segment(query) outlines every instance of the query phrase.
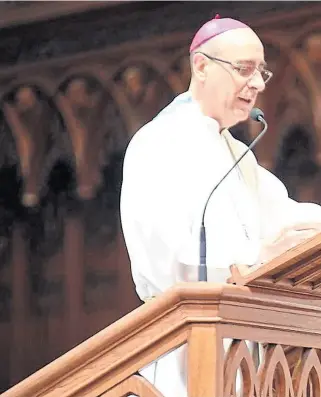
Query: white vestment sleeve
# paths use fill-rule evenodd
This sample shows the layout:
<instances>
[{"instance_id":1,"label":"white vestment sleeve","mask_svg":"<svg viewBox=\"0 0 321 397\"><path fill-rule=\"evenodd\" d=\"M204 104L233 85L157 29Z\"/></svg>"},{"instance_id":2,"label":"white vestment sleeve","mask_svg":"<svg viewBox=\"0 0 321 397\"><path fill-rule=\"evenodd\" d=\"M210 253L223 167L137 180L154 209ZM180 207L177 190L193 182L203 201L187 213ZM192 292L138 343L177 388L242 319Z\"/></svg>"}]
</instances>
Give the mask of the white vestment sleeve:
<instances>
[{"instance_id":1,"label":"white vestment sleeve","mask_svg":"<svg viewBox=\"0 0 321 397\"><path fill-rule=\"evenodd\" d=\"M267 170L258 165L259 199L262 224L263 238L269 238L275 235L285 228L290 228L301 223L321 223L321 206L313 203L299 203L289 197L285 185L275 176Z\"/></svg>"}]
</instances>

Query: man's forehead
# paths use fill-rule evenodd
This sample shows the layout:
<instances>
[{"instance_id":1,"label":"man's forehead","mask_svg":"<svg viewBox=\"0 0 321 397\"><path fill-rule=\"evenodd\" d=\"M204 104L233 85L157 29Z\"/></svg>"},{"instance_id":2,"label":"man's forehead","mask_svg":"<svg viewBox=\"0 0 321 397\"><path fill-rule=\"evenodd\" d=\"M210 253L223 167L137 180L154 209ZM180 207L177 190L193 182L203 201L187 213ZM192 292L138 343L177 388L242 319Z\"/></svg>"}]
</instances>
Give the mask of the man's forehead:
<instances>
[{"instance_id":1,"label":"man's forehead","mask_svg":"<svg viewBox=\"0 0 321 397\"><path fill-rule=\"evenodd\" d=\"M233 31L227 32L216 39L211 43L212 51L215 51L215 47L221 56L224 55L232 57L235 59L252 60L263 63L265 62L264 55L264 48L262 43L256 34L250 29L244 29L237 31Z\"/></svg>"},{"instance_id":2,"label":"man's forehead","mask_svg":"<svg viewBox=\"0 0 321 397\"><path fill-rule=\"evenodd\" d=\"M211 40L212 45L217 45L222 48L227 47L236 48L238 47L256 51L263 51L263 45L261 41L255 32L249 28L244 29L237 29L226 32L215 38Z\"/></svg>"}]
</instances>

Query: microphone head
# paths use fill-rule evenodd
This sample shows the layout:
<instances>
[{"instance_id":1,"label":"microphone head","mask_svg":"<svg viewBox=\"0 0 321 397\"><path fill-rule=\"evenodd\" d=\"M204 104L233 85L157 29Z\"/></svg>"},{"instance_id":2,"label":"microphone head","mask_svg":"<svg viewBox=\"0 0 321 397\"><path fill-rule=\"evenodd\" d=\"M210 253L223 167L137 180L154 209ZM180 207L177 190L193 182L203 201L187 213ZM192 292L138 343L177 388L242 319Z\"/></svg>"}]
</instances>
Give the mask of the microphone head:
<instances>
[{"instance_id":1,"label":"microphone head","mask_svg":"<svg viewBox=\"0 0 321 397\"><path fill-rule=\"evenodd\" d=\"M253 108L250 113L250 116L252 120L260 122L262 118L263 120L264 118L264 114L261 109L257 108Z\"/></svg>"}]
</instances>

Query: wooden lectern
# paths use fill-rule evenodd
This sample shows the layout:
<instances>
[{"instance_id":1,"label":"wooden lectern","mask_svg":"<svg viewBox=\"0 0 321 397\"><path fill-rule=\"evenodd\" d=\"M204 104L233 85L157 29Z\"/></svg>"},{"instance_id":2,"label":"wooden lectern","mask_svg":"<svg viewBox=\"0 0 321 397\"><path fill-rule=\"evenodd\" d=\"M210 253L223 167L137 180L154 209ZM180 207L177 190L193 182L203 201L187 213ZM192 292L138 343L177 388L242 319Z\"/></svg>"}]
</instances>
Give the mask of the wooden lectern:
<instances>
[{"instance_id":1,"label":"wooden lectern","mask_svg":"<svg viewBox=\"0 0 321 397\"><path fill-rule=\"evenodd\" d=\"M319 318L321 307L321 233L305 241L265 264L257 266L231 266L231 277L226 281L236 285L249 287L251 291L266 291L271 297L271 304L273 300L273 296L277 299L281 299L285 302L292 302L297 311L296 326L302 328L306 327L307 334L311 331L305 313L313 309ZM321 355L321 332L320 332L318 347L312 348L312 344L303 341L304 337L299 345L272 344L268 343L263 346L265 353L263 360L255 376L257 383L257 392L252 395L258 396L321 397L321 367L320 363ZM275 361L273 366L269 368L272 349L274 354L279 356ZM270 378L270 384L264 386L265 378ZM273 328L271 327L271 341L273 338ZM294 335L289 336L289 344L291 339ZM279 349L278 354L274 353Z\"/></svg>"},{"instance_id":2,"label":"wooden lectern","mask_svg":"<svg viewBox=\"0 0 321 397\"><path fill-rule=\"evenodd\" d=\"M266 288L280 292L281 290L284 292L304 294L313 298L321 298L321 233L304 242L289 250L273 260L264 265L251 267L247 266L232 266L231 271L232 275L228 282L238 285L245 285L251 287Z\"/></svg>"},{"instance_id":3,"label":"wooden lectern","mask_svg":"<svg viewBox=\"0 0 321 397\"><path fill-rule=\"evenodd\" d=\"M320 362L321 336L321 234L288 251L261 267L232 267L230 280L226 284L198 283L183 283L177 285L154 300L145 304L34 374L2 395L4 397L124 397L132 394L141 397L162 397L160 391L137 373L140 369L179 346L186 345L187 357L187 383L188 397L321 397L321 366ZM253 356L252 346L260 346L261 354L258 361ZM224 349L224 341L229 340L229 347Z\"/></svg>"}]
</instances>

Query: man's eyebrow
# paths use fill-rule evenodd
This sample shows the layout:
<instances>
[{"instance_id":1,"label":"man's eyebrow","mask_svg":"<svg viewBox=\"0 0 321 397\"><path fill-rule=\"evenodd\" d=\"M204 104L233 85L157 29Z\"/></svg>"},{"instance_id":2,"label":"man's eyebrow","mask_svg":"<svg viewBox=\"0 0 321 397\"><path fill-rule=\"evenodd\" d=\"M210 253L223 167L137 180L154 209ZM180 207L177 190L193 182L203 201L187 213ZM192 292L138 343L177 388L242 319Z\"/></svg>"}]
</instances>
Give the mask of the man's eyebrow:
<instances>
[{"instance_id":1,"label":"man's eyebrow","mask_svg":"<svg viewBox=\"0 0 321 397\"><path fill-rule=\"evenodd\" d=\"M255 60L251 59L239 59L241 60L237 60L236 63L240 63L255 64L256 62ZM266 68L267 66L267 62L265 61L261 61L259 64L259 66Z\"/></svg>"}]
</instances>

